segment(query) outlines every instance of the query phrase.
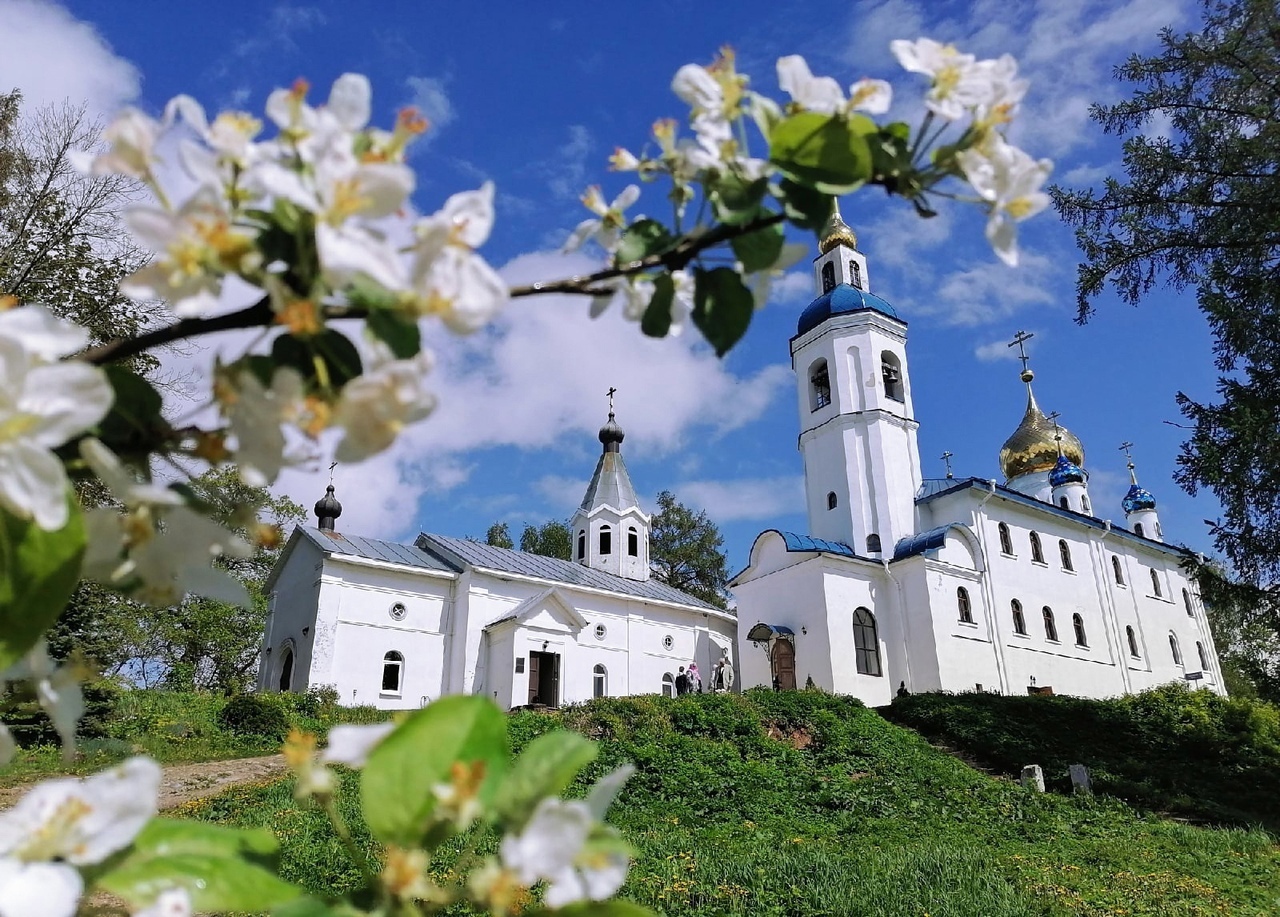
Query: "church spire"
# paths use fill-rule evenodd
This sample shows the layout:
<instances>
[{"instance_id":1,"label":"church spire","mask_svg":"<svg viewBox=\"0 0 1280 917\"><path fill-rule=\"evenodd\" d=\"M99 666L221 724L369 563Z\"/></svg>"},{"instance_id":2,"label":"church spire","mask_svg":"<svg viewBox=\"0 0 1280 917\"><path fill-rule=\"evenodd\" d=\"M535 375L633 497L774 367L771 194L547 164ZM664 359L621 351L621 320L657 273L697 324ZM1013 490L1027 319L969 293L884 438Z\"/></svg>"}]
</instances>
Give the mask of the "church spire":
<instances>
[{"instance_id":1,"label":"church spire","mask_svg":"<svg viewBox=\"0 0 1280 917\"><path fill-rule=\"evenodd\" d=\"M606 394L609 409L607 422L600 428L598 438L602 445L602 452L583 499L572 520L574 535L574 559L581 564L632 579L645 580L649 578L648 555L649 518L642 510L622 457L621 448L625 435L616 420L613 401L618 390L611 387Z\"/></svg>"},{"instance_id":2,"label":"church spire","mask_svg":"<svg viewBox=\"0 0 1280 917\"><path fill-rule=\"evenodd\" d=\"M1084 451L1079 439L1066 428L1056 423L1057 415L1045 416L1036 400L1031 386L1036 374L1029 368L1029 358L1024 345L1035 335L1019 330L1008 346L1018 348L1022 368L1020 379L1027 387L1027 406L1021 423L1001 448L999 458L1002 472L1010 486L1041 499L1049 499L1050 480L1037 477L1054 468L1059 459L1065 458L1072 466L1082 467L1084 463ZM1019 485L1011 483L1018 478L1024 479ZM1037 475L1035 480L1030 480L1029 475Z\"/></svg>"},{"instance_id":3,"label":"church spire","mask_svg":"<svg viewBox=\"0 0 1280 917\"><path fill-rule=\"evenodd\" d=\"M822 254L828 253L838 245L845 245L852 249L857 250L857 237L853 230L843 221L838 204L838 198L833 197L831 214L820 235L819 244L819 249Z\"/></svg>"},{"instance_id":4,"label":"church spire","mask_svg":"<svg viewBox=\"0 0 1280 917\"><path fill-rule=\"evenodd\" d=\"M335 486L331 483L327 486L325 496L314 505L314 512L318 519L318 528L323 531L334 531L336 519L342 514L342 506L335 496Z\"/></svg>"}]
</instances>

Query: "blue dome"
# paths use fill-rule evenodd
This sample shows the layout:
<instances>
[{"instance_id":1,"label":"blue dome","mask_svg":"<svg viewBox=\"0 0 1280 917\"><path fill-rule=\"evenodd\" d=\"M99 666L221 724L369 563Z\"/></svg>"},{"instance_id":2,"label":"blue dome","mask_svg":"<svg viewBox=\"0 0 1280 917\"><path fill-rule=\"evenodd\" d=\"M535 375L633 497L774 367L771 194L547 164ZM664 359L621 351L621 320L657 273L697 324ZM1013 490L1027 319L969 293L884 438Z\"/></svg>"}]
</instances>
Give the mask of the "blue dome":
<instances>
[{"instance_id":1,"label":"blue dome","mask_svg":"<svg viewBox=\"0 0 1280 917\"><path fill-rule=\"evenodd\" d=\"M1059 456L1054 466L1049 473L1049 482L1052 487L1058 487L1070 483L1085 483L1086 475L1081 467L1064 456Z\"/></svg>"},{"instance_id":2,"label":"blue dome","mask_svg":"<svg viewBox=\"0 0 1280 917\"><path fill-rule=\"evenodd\" d=\"M814 300L802 313L798 320L797 335L801 335L819 325L828 318L834 315L851 313L868 310L876 311L895 319L901 321L893 307L880 297L847 284L841 284Z\"/></svg>"},{"instance_id":3,"label":"blue dome","mask_svg":"<svg viewBox=\"0 0 1280 917\"><path fill-rule=\"evenodd\" d=\"M1154 510L1157 502L1151 493L1135 483L1130 488L1122 501L1122 506L1126 514L1142 510Z\"/></svg>"}]
</instances>

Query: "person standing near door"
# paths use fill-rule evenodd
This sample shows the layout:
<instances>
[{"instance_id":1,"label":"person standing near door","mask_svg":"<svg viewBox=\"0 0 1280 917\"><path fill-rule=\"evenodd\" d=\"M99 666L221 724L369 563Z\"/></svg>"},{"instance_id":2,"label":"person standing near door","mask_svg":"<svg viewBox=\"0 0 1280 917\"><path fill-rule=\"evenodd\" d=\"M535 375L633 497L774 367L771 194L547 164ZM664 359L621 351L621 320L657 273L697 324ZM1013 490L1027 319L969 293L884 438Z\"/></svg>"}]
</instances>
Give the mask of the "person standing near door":
<instances>
[{"instance_id":1,"label":"person standing near door","mask_svg":"<svg viewBox=\"0 0 1280 917\"><path fill-rule=\"evenodd\" d=\"M680 666L675 682L676 692L677 696L682 696L689 692L690 688L690 679L686 671L684 666Z\"/></svg>"}]
</instances>

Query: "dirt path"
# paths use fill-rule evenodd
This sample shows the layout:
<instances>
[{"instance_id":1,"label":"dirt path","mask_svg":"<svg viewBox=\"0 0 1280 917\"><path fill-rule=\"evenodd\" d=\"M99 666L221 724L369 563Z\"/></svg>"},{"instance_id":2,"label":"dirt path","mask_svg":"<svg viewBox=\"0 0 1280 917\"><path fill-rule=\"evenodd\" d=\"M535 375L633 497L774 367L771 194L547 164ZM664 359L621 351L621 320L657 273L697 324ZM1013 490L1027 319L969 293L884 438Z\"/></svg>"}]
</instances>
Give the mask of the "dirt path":
<instances>
[{"instance_id":1,"label":"dirt path","mask_svg":"<svg viewBox=\"0 0 1280 917\"><path fill-rule=\"evenodd\" d=\"M168 810L187 802L218 794L227 788L284 774L286 768L283 756L278 755L164 766L159 795L160 811ZM0 810L9 807L29 789L32 784L0 789Z\"/></svg>"}]
</instances>

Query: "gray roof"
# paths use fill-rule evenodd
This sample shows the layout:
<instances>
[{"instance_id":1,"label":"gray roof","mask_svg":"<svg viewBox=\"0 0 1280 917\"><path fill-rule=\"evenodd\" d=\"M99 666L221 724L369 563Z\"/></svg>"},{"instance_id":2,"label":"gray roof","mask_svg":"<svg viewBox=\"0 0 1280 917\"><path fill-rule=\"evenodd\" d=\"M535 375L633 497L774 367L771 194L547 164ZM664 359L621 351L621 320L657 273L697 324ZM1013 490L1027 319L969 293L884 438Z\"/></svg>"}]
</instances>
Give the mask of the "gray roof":
<instances>
[{"instance_id":1,"label":"gray roof","mask_svg":"<svg viewBox=\"0 0 1280 917\"><path fill-rule=\"evenodd\" d=\"M604 451L601 456L580 507L582 511L588 512L599 506L608 505L620 510L624 510L638 505L638 500L620 452Z\"/></svg>"},{"instance_id":2,"label":"gray roof","mask_svg":"<svg viewBox=\"0 0 1280 917\"><path fill-rule=\"evenodd\" d=\"M414 546L341 533L321 530L311 527L299 526L298 530L327 554L342 554L418 568L453 573L458 572L440 560Z\"/></svg>"},{"instance_id":3,"label":"gray roof","mask_svg":"<svg viewBox=\"0 0 1280 917\"><path fill-rule=\"evenodd\" d=\"M466 565L526 576L552 582L619 593L639 598L672 603L727 614L724 610L656 580L636 581L591 568L575 562L492 546L475 541L423 533L418 536L416 547L425 551L457 570L462 570Z\"/></svg>"}]
</instances>

